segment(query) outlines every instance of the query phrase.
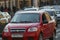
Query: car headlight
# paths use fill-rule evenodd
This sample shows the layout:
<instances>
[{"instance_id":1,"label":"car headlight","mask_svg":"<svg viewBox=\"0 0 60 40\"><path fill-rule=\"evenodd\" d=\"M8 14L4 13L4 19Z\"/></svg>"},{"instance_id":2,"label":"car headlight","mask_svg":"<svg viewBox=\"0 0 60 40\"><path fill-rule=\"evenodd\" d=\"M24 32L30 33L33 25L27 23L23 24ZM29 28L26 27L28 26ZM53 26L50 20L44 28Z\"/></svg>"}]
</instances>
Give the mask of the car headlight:
<instances>
[{"instance_id":1,"label":"car headlight","mask_svg":"<svg viewBox=\"0 0 60 40\"><path fill-rule=\"evenodd\" d=\"M28 29L28 32L36 32L37 31L37 27L32 27Z\"/></svg>"},{"instance_id":2,"label":"car headlight","mask_svg":"<svg viewBox=\"0 0 60 40\"><path fill-rule=\"evenodd\" d=\"M4 32L9 32L8 28L6 28L5 27Z\"/></svg>"}]
</instances>

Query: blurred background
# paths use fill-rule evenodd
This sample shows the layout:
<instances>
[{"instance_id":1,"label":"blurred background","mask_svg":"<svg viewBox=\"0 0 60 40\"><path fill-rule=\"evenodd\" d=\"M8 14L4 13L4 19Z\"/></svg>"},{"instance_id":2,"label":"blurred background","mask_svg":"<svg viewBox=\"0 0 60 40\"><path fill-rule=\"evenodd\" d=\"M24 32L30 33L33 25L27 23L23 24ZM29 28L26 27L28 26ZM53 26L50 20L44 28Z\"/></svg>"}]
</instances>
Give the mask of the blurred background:
<instances>
[{"instance_id":1,"label":"blurred background","mask_svg":"<svg viewBox=\"0 0 60 40\"><path fill-rule=\"evenodd\" d=\"M9 23L12 18L17 10L18 11L18 10L23 10L24 8L37 7L38 8L39 7L40 10L42 8L43 9L44 8L44 9L47 8L48 9L50 8L51 9L52 6L53 6L53 8L55 10L54 12L56 12L57 17L59 20L60 21L60 15L59 14L60 14L60 0L0 0L0 19L2 20L0 21L0 28L1 30L0 30L0 33L2 33L3 28L5 27L6 24ZM56 28L57 30L56 30L57 35L56 35L57 40L60 40L60 24L58 24L58 28ZM1 19L2 18L6 17L6 19ZM49 11L51 11L49 10ZM3 14L5 14L3 15ZM6 15L4 16L4 15ZM55 6L54 6L55 5ZM56 5L57 5L57 6ZM48 7L48 8L47 7ZM57 12L56 11L57 11ZM59 13L59 14L58 13ZM8 14L8 15L7 15ZM58 15L57 14L58 14Z\"/></svg>"},{"instance_id":2,"label":"blurred background","mask_svg":"<svg viewBox=\"0 0 60 40\"><path fill-rule=\"evenodd\" d=\"M24 7L31 7L32 6L39 7L47 5L59 5L60 4L60 0L0 0L0 10L2 11L4 11L6 10L3 10L4 9L9 9L7 10L6 11L7 11L11 11L15 12L17 10L24 9ZM14 11L14 9L15 9L15 10Z\"/></svg>"}]
</instances>

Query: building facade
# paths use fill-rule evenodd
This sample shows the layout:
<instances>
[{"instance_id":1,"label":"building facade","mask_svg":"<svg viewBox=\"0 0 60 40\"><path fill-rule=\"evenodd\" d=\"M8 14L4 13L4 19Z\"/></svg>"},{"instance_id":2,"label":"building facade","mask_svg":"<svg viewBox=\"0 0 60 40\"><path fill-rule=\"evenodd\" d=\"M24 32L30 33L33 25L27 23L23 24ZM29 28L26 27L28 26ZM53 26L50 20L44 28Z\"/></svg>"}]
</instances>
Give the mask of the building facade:
<instances>
[{"instance_id":1,"label":"building facade","mask_svg":"<svg viewBox=\"0 0 60 40\"><path fill-rule=\"evenodd\" d=\"M12 11L13 6L18 7L16 8L21 9L25 7L29 7L33 6L37 7L47 5L51 4L50 5L54 2L51 0L0 0L0 6L7 7L9 7Z\"/></svg>"}]
</instances>

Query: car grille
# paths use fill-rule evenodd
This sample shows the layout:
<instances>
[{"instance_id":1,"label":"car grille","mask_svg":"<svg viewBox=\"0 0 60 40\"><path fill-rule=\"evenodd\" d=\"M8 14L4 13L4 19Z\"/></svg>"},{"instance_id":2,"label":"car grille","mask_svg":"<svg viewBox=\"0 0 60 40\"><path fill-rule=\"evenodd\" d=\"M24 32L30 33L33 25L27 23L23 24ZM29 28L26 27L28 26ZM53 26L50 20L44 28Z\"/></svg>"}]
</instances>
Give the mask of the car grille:
<instances>
[{"instance_id":1,"label":"car grille","mask_svg":"<svg viewBox=\"0 0 60 40\"><path fill-rule=\"evenodd\" d=\"M24 28L14 28L10 29L10 32L14 33L19 32L17 33L22 33L26 31L26 29Z\"/></svg>"}]
</instances>

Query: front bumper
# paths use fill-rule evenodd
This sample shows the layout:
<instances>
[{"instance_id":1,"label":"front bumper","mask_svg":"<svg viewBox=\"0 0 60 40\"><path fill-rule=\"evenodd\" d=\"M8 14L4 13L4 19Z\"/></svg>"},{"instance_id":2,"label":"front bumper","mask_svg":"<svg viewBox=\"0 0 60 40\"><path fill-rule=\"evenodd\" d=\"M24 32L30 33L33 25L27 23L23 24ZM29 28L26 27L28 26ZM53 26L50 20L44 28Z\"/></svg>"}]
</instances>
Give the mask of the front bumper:
<instances>
[{"instance_id":1,"label":"front bumper","mask_svg":"<svg viewBox=\"0 0 60 40\"><path fill-rule=\"evenodd\" d=\"M36 32L32 32L30 33L25 33L24 32L23 37L11 37L12 33L3 33L2 36L2 40L38 40L38 36L39 36ZM20 34L19 32L18 34ZM8 35L7 36L7 34L8 34Z\"/></svg>"}]
</instances>

